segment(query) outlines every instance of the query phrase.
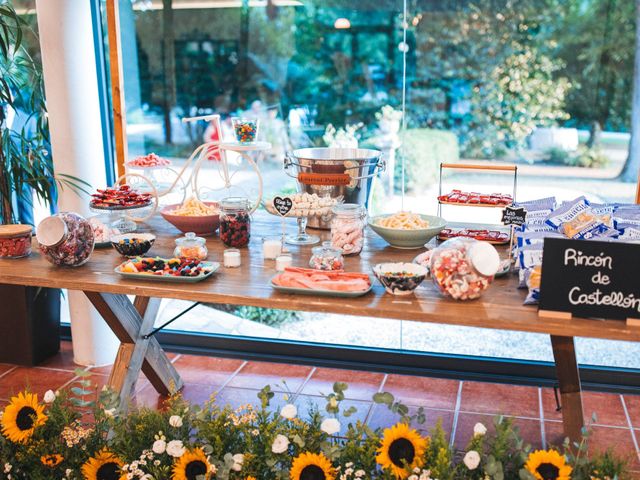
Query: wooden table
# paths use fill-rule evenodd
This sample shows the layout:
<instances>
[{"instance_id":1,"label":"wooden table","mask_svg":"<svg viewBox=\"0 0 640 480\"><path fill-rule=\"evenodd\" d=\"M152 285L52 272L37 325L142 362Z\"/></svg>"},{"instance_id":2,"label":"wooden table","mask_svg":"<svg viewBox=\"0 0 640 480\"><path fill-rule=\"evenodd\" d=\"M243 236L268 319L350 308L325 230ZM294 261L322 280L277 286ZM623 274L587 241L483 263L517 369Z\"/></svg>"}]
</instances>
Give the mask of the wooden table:
<instances>
[{"instance_id":1,"label":"wooden table","mask_svg":"<svg viewBox=\"0 0 640 480\"><path fill-rule=\"evenodd\" d=\"M429 280L417 289L414 296L396 297L387 294L377 282L371 294L346 301L338 298L280 294L269 287L269 280L275 273L274 262L262 260L261 236L278 234L280 222L274 217L257 212L252 225L253 235L250 248L242 250L242 267L238 269L221 269L213 278L194 284L186 284L127 280L114 273L114 269L123 259L112 249L96 249L87 265L72 269L52 266L35 250L29 258L17 260L0 260L0 284L62 288L83 291L122 342L108 384L121 393L122 405L125 406L141 369L159 392L166 394L182 387L182 381L155 338L144 338L152 330L161 298L318 312L324 312L548 334L551 338L561 395L565 434L578 439L583 422L581 389L573 337L577 336L640 342L640 328L629 327L623 322L574 318L569 320L538 317L537 308L522 305L526 291L517 289L516 275L498 279L480 300L461 302L443 298ZM385 261L410 261L420 250L400 250L389 247L381 238L369 231L362 255L346 258L345 270L371 272L371 265ZM159 217L140 227L140 231L153 231L158 237L149 254L171 257L178 231ZM223 245L216 236L206 242L210 252L208 259L222 262ZM307 266L311 247L291 247L295 266ZM126 295L136 296L132 303Z\"/></svg>"}]
</instances>

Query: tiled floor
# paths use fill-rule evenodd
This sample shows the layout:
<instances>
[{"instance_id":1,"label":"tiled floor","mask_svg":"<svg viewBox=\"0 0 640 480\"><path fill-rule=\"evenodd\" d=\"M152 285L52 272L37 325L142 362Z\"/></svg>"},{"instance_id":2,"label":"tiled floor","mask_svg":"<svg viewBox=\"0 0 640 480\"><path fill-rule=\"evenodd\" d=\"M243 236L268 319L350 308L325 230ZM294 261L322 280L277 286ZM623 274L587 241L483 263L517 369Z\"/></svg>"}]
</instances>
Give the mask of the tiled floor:
<instances>
[{"instance_id":1,"label":"tiled floor","mask_svg":"<svg viewBox=\"0 0 640 480\"><path fill-rule=\"evenodd\" d=\"M490 428L495 415L499 413L513 417L527 441L538 447L562 444L561 415L556 411L553 390L544 388L527 387L355 371L351 371L296 365L287 365L198 356L169 354L185 382L184 395L190 401L203 403L215 392L218 402L234 405L258 403L257 392L268 383L276 393L275 404L284 402L284 394L289 394L303 412L308 405L322 405L322 394L330 392L334 380L349 383L344 406L355 406L358 412L350 418L367 422L372 426L388 426L398 419L385 408L371 403L371 396L378 391L389 391L414 411L424 407L427 420L424 428L429 429L440 419L452 442L457 448L463 448L476 422L481 421ZM617 452L629 456L634 470L640 470L640 396L587 392L584 396L585 414L589 419L594 412L597 417L591 441L593 450L614 447ZM26 386L41 395L48 389L57 389L70 385L76 378L70 343L64 342L60 354L38 367L28 368L0 364L0 406L5 404L10 396ZM135 401L140 405L160 406L162 399L145 379L141 378L136 388ZM109 367L91 369L93 381L98 389L106 382Z\"/></svg>"}]
</instances>

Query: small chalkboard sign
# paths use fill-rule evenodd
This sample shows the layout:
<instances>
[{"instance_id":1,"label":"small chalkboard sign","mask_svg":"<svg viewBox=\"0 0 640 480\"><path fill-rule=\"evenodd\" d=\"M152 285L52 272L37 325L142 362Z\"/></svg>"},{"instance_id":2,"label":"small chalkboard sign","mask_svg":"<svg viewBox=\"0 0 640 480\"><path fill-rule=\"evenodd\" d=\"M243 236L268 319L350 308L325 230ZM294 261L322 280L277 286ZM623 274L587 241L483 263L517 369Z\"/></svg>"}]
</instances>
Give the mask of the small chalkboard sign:
<instances>
[{"instance_id":1,"label":"small chalkboard sign","mask_svg":"<svg viewBox=\"0 0 640 480\"><path fill-rule=\"evenodd\" d=\"M293 203L291 197L282 197L276 196L273 200L273 204L277 212L282 216L286 216L293 207Z\"/></svg>"},{"instance_id":2,"label":"small chalkboard sign","mask_svg":"<svg viewBox=\"0 0 640 480\"><path fill-rule=\"evenodd\" d=\"M510 225L521 226L526 223L526 215L527 213L524 207L515 207L512 205L505 208L502 213L502 220L501 220L504 225Z\"/></svg>"},{"instance_id":3,"label":"small chalkboard sign","mask_svg":"<svg viewBox=\"0 0 640 480\"><path fill-rule=\"evenodd\" d=\"M626 319L631 323L636 324L640 318L640 282L636 281L640 267L640 245L620 242L607 242L546 238L544 242L540 296L540 316L561 313L589 318Z\"/></svg>"}]
</instances>

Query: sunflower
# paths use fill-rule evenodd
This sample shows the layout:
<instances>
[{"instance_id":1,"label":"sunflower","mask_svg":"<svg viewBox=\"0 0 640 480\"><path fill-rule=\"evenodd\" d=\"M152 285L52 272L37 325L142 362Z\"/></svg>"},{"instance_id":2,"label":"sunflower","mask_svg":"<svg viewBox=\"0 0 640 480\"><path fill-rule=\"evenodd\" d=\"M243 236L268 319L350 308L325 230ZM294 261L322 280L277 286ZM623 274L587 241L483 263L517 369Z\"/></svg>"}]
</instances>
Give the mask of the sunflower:
<instances>
[{"instance_id":1,"label":"sunflower","mask_svg":"<svg viewBox=\"0 0 640 480\"><path fill-rule=\"evenodd\" d=\"M538 450L530 453L524 468L533 475L538 480L570 480L572 468L566 464L565 457L555 450Z\"/></svg>"},{"instance_id":2,"label":"sunflower","mask_svg":"<svg viewBox=\"0 0 640 480\"><path fill-rule=\"evenodd\" d=\"M253 476L248 476L244 479L247 480L258 480Z\"/></svg>"},{"instance_id":3,"label":"sunflower","mask_svg":"<svg viewBox=\"0 0 640 480\"><path fill-rule=\"evenodd\" d=\"M53 468L60 464L64 459L64 457L58 454L48 454L50 455L45 455L41 456L40 460L43 465Z\"/></svg>"},{"instance_id":4,"label":"sunflower","mask_svg":"<svg viewBox=\"0 0 640 480\"><path fill-rule=\"evenodd\" d=\"M302 453L293 460L290 472L290 480L335 480L335 471L330 462L323 454Z\"/></svg>"},{"instance_id":5,"label":"sunflower","mask_svg":"<svg viewBox=\"0 0 640 480\"><path fill-rule=\"evenodd\" d=\"M185 453L175 462L172 471L171 480L194 480L199 476L203 476L207 480L211 478L211 465L204 451L200 448L196 448Z\"/></svg>"},{"instance_id":6,"label":"sunflower","mask_svg":"<svg viewBox=\"0 0 640 480\"><path fill-rule=\"evenodd\" d=\"M382 443L377 452L376 461L383 469L387 469L399 479L407 476L408 472L423 465L423 459L428 443L428 438L424 438L415 430L403 423L398 423L392 427L384 430Z\"/></svg>"},{"instance_id":7,"label":"sunflower","mask_svg":"<svg viewBox=\"0 0 640 480\"><path fill-rule=\"evenodd\" d=\"M18 396L12 397L10 402L5 409L1 420L2 432L10 441L17 443L26 443L34 433L36 428L42 425L46 422L48 417L44 413L44 406L38 404L38 399L36 394L24 393L21 392Z\"/></svg>"},{"instance_id":8,"label":"sunflower","mask_svg":"<svg viewBox=\"0 0 640 480\"><path fill-rule=\"evenodd\" d=\"M126 474L123 474L121 470L123 462L116 456L104 448L82 465L81 470L84 480L126 480Z\"/></svg>"}]
</instances>

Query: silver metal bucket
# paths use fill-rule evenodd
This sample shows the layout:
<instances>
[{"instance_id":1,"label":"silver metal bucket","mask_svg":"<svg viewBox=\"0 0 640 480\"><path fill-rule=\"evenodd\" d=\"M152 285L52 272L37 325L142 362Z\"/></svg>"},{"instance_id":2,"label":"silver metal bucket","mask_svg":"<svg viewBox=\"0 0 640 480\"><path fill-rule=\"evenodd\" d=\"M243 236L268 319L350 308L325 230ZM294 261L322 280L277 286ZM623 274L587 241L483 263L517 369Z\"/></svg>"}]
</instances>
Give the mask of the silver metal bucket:
<instances>
[{"instance_id":1,"label":"silver metal bucket","mask_svg":"<svg viewBox=\"0 0 640 480\"><path fill-rule=\"evenodd\" d=\"M298 191L337 199L342 198L345 203L357 203L367 207L373 178L380 173L384 171L386 166L380 151L371 149L339 148L305 148L295 150L287 153L284 164L285 172L290 176L297 179ZM330 229L330 219L317 217L311 217L308 221L309 228Z\"/></svg>"}]
</instances>

